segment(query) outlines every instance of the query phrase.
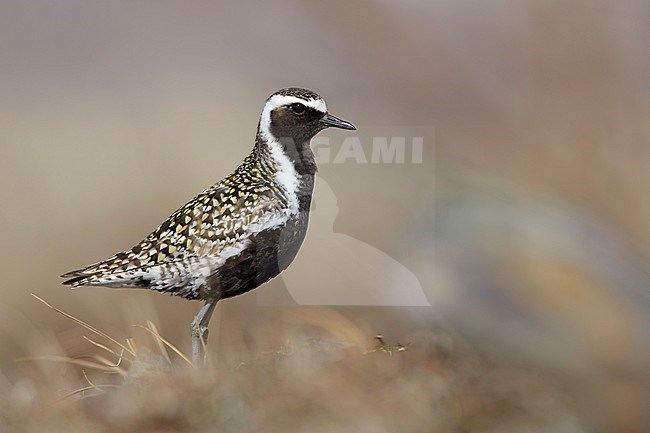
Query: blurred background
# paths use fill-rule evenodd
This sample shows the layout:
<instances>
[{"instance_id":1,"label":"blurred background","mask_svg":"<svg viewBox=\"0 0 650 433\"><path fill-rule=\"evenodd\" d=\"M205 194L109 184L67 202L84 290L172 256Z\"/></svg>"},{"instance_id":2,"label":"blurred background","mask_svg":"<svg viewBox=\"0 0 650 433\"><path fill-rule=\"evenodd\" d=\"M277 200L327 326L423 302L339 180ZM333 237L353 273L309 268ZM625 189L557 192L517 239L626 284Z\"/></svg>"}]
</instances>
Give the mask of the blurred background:
<instances>
[{"instance_id":1,"label":"blurred background","mask_svg":"<svg viewBox=\"0 0 650 433\"><path fill-rule=\"evenodd\" d=\"M422 341L443 330L483 355L563 381L572 390L574 409L585 426L599 426L600 431L649 431L650 263L650 5L646 0L604 1L401 1L160 2L5 1L0 5L0 269L3 277L0 304L0 370L9 379L17 375L15 358L37 351L43 337L54 336L71 356L89 349L80 329L31 298L32 292L115 335L133 335L132 324L153 320L165 336L185 350L189 345L187 326L200 305L150 292L93 288L72 291L60 285L59 274L109 256L138 242L185 201L229 173L250 150L264 99L286 85L310 88L324 96L332 113L355 123L362 149L371 155L373 135L408 136L414 128L423 139L422 163L400 163L363 164L353 158L321 164L314 211L326 217L314 219L304 249L283 281L280 277L256 292L220 303L214 319L211 350L227 350L230 343L273 329L286 314L315 319L331 311L355 322L368 338L379 332L392 341ZM333 302L326 296L310 303L338 306L299 306L299 294L334 290L360 292L389 295L392 302ZM367 256L369 263L393 263L402 278L378 277L377 268L351 266L346 257ZM347 137L343 131L325 131L333 156ZM421 288L425 301L412 295ZM394 301L403 292L405 303Z\"/></svg>"}]
</instances>

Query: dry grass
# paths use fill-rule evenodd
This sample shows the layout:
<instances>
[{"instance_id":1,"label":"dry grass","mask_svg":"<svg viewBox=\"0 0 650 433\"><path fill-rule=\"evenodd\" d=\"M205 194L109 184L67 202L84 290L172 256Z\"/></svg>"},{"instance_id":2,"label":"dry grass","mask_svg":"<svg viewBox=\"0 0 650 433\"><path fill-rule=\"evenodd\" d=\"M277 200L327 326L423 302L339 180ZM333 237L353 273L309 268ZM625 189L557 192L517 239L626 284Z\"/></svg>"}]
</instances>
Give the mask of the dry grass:
<instances>
[{"instance_id":1,"label":"dry grass","mask_svg":"<svg viewBox=\"0 0 650 433\"><path fill-rule=\"evenodd\" d=\"M559 385L536 372L499 365L478 355L447 334L431 334L409 344L387 343L380 337L369 336L366 348L320 333L314 338L307 328L298 326L282 337L286 343L276 350L254 354L241 352L240 362L231 352L228 357L214 355L206 368L197 369L181 351L163 338L151 322L145 328L153 339L153 350L130 338L123 342L38 298L50 308L86 329L92 335L85 337L97 351L83 358L41 354L21 361L25 366L23 378L1 383L0 432L266 432L416 432L581 431Z\"/></svg>"}]
</instances>

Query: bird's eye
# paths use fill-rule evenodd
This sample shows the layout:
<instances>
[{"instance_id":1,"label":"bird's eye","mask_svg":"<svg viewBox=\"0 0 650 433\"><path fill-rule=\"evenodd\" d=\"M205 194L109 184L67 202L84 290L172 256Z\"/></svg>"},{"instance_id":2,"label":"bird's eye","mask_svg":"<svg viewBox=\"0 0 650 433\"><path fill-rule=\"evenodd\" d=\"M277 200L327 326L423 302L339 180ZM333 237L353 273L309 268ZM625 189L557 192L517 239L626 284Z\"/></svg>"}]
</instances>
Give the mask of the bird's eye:
<instances>
[{"instance_id":1,"label":"bird's eye","mask_svg":"<svg viewBox=\"0 0 650 433\"><path fill-rule=\"evenodd\" d=\"M297 115L303 115L306 111L306 106L300 103L294 103L290 105L290 108L293 113Z\"/></svg>"}]
</instances>

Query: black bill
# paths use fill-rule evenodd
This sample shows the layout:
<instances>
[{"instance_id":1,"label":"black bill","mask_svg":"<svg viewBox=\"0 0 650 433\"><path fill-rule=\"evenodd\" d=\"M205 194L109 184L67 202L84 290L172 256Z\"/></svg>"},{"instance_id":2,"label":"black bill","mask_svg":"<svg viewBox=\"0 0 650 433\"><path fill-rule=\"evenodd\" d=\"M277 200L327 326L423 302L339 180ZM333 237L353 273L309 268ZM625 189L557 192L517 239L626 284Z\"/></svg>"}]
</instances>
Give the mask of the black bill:
<instances>
[{"instance_id":1,"label":"black bill","mask_svg":"<svg viewBox=\"0 0 650 433\"><path fill-rule=\"evenodd\" d=\"M320 120L321 124L325 125L327 127L333 127L348 130L356 130L356 127L351 123L336 117L328 113L326 113Z\"/></svg>"}]
</instances>

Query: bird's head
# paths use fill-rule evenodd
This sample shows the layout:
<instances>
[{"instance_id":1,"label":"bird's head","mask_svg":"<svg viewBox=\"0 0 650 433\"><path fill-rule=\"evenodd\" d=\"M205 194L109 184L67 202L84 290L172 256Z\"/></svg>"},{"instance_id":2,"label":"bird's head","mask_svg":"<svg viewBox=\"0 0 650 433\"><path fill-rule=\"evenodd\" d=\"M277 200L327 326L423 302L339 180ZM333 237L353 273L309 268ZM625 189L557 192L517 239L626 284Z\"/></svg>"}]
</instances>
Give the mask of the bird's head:
<instances>
[{"instance_id":1,"label":"bird's head","mask_svg":"<svg viewBox=\"0 0 650 433\"><path fill-rule=\"evenodd\" d=\"M349 130L356 130L355 125L329 114L324 100L317 94L309 90L297 88L285 88L275 93L268 98L265 104L261 115L259 129L260 133L268 139L273 139L281 141L286 139L291 140L295 143L305 143L322 130L331 127Z\"/></svg>"}]
</instances>

